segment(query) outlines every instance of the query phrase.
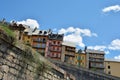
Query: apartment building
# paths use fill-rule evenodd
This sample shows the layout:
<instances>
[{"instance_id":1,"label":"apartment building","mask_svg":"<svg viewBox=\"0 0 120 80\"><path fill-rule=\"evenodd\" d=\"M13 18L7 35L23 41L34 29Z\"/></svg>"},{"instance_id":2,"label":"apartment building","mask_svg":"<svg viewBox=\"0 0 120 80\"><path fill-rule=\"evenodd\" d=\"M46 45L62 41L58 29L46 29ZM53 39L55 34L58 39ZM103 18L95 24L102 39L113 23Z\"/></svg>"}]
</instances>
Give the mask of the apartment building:
<instances>
[{"instance_id":1,"label":"apartment building","mask_svg":"<svg viewBox=\"0 0 120 80\"><path fill-rule=\"evenodd\" d=\"M45 56L46 55L46 51L47 47L46 47L48 39L48 35L52 32L44 30L43 30L36 30L32 32L32 38L31 36L32 40L32 43L31 44L33 49L34 49L42 55Z\"/></svg>"},{"instance_id":2,"label":"apartment building","mask_svg":"<svg viewBox=\"0 0 120 80\"><path fill-rule=\"evenodd\" d=\"M61 60L62 47L63 35L64 34L54 34L52 33L48 35L47 49L46 52L46 57L49 57L53 59L60 60Z\"/></svg>"},{"instance_id":3,"label":"apartment building","mask_svg":"<svg viewBox=\"0 0 120 80\"><path fill-rule=\"evenodd\" d=\"M107 59L104 61L105 69L106 70L104 70L106 74L109 74L115 76L120 77L120 69L119 71L120 67L120 60L111 59Z\"/></svg>"},{"instance_id":4,"label":"apartment building","mask_svg":"<svg viewBox=\"0 0 120 80\"><path fill-rule=\"evenodd\" d=\"M65 40L62 44L62 54L61 61L66 62L72 64L74 64L75 50L76 52L76 45L74 43L70 42L65 42Z\"/></svg>"},{"instance_id":5,"label":"apartment building","mask_svg":"<svg viewBox=\"0 0 120 80\"><path fill-rule=\"evenodd\" d=\"M46 47L48 39L48 34L51 34L51 32L49 29L48 31L44 30L39 30L35 28L36 29L32 29L28 27L24 30L23 41L24 43L30 46L35 50L41 54L41 55L45 56L46 54L47 47Z\"/></svg>"},{"instance_id":6,"label":"apartment building","mask_svg":"<svg viewBox=\"0 0 120 80\"><path fill-rule=\"evenodd\" d=\"M80 50L79 51L75 53L75 63L77 66L86 68L86 55L84 51Z\"/></svg>"},{"instance_id":7,"label":"apartment building","mask_svg":"<svg viewBox=\"0 0 120 80\"><path fill-rule=\"evenodd\" d=\"M104 51L94 50L86 49L85 51L86 55L86 59L87 65L86 63L87 68L93 70L97 71L104 72L104 55L105 55Z\"/></svg>"}]
</instances>

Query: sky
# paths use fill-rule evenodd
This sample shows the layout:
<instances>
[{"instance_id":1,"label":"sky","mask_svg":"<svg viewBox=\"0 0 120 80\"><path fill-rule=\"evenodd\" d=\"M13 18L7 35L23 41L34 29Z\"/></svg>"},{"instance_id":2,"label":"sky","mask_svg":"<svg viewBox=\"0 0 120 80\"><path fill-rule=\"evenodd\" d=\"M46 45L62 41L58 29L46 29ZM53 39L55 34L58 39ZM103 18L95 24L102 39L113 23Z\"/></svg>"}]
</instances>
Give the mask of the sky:
<instances>
[{"instance_id":1,"label":"sky","mask_svg":"<svg viewBox=\"0 0 120 80\"><path fill-rule=\"evenodd\" d=\"M120 61L120 0L1 0L0 3L0 20L2 20L4 18L9 22L13 20L19 23L25 24L31 26L31 28L35 28L36 27L42 30L45 30L52 29L53 32L61 34L64 34L64 41L68 41L72 42L76 44L77 49L84 49L85 45L89 49L97 50L101 50L105 51L105 58L114 59L119 59Z\"/></svg>"}]
</instances>

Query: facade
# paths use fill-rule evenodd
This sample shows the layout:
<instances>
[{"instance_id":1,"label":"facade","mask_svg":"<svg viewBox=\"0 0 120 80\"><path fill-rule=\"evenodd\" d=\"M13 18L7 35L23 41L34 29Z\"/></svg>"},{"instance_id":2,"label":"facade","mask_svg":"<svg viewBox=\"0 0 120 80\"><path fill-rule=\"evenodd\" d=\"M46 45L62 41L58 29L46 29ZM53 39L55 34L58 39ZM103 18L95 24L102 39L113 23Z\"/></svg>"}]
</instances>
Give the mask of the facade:
<instances>
[{"instance_id":1,"label":"facade","mask_svg":"<svg viewBox=\"0 0 120 80\"><path fill-rule=\"evenodd\" d=\"M31 44L33 49L40 53L41 55L45 56L46 54L46 50L47 48L46 47L48 39L48 34L50 34L50 32L49 31L41 30L35 30L32 34L32 43Z\"/></svg>"},{"instance_id":2,"label":"facade","mask_svg":"<svg viewBox=\"0 0 120 80\"><path fill-rule=\"evenodd\" d=\"M30 28L26 28L24 31L24 32L22 39L23 43L24 41L24 44L31 46L32 42L32 30Z\"/></svg>"},{"instance_id":3,"label":"facade","mask_svg":"<svg viewBox=\"0 0 120 80\"><path fill-rule=\"evenodd\" d=\"M9 28L14 31L16 39L20 41L21 40L22 40L23 35L25 28L22 24L17 24L16 22L12 21L13 22L9 24Z\"/></svg>"},{"instance_id":4,"label":"facade","mask_svg":"<svg viewBox=\"0 0 120 80\"><path fill-rule=\"evenodd\" d=\"M52 59L61 60L62 47L63 35L64 34L54 34L52 33L48 35L47 47L46 54L46 55L44 56L49 57Z\"/></svg>"},{"instance_id":5,"label":"facade","mask_svg":"<svg viewBox=\"0 0 120 80\"><path fill-rule=\"evenodd\" d=\"M92 50L87 49L85 50L87 63L87 68L91 70L97 71L104 72L104 51Z\"/></svg>"},{"instance_id":6,"label":"facade","mask_svg":"<svg viewBox=\"0 0 120 80\"><path fill-rule=\"evenodd\" d=\"M115 76L120 77L120 69L119 71L120 67L120 61L116 60L106 60L104 61L105 69L106 70L104 70L106 74L109 74Z\"/></svg>"},{"instance_id":7,"label":"facade","mask_svg":"<svg viewBox=\"0 0 120 80\"><path fill-rule=\"evenodd\" d=\"M45 56L46 55L46 51L47 47L46 47L48 39L48 34L52 33L51 32L49 29L48 31L35 29L33 30L29 28L26 28L24 32L23 41L24 43L31 46L31 47L42 55Z\"/></svg>"},{"instance_id":8,"label":"facade","mask_svg":"<svg viewBox=\"0 0 120 80\"><path fill-rule=\"evenodd\" d=\"M74 64L75 51L76 47L74 43L68 42L63 42L62 45L62 54L61 61L66 62L72 64Z\"/></svg>"},{"instance_id":9,"label":"facade","mask_svg":"<svg viewBox=\"0 0 120 80\"><path fill-rule=\"evenodd\" d=\"M86 67L86 55L84 51L79 52L81 53L77 52L76 51L75 58L75 64L81 67L87 68Z\"/></svg>"}]
</instances>

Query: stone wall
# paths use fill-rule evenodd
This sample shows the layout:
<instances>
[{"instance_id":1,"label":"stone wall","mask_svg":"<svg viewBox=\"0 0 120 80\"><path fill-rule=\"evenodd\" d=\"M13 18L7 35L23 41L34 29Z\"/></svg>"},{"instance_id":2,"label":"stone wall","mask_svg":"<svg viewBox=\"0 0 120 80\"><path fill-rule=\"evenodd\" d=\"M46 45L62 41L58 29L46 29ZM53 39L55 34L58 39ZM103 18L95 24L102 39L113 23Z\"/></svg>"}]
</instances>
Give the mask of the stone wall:
<instances>
[{"instance_id":1,"label":"stone wall","mask_svg":"<svg viewBox=\"0 0 120 80\"><path fill-rule=\"evenodd\" d=\"M66 71L74 75L72 76L75 76L76 80L120 80L120 77L117 77L109 75L104 73L92 71L84 68L78 67L74 65L61 62L56 61L52 61L51 59L51 63L52 62Z\"/></svg>"},{"instance_id":2,"label":"stone wall","mask_svg":"<svg viewBox=\"0 0 120 80\"><path fill-rule=\"evenodd\" d=\"M66 80L67 76L65 75L66 73L65 71L59 68L53 64L51 63L52 64L51 68L43 71L43 68L44 67L41 63L41 66L38 67L42 67L42 68L37 69L37 65L38 65L37 63L30 61L32 60L27 59L28 58L32 58L27 56L27 57L26 59L26 55L25 58L23 55L25 52L17 47L14 46L4 40L0 38L0 80Z\"/></svg>"}]
</instances>

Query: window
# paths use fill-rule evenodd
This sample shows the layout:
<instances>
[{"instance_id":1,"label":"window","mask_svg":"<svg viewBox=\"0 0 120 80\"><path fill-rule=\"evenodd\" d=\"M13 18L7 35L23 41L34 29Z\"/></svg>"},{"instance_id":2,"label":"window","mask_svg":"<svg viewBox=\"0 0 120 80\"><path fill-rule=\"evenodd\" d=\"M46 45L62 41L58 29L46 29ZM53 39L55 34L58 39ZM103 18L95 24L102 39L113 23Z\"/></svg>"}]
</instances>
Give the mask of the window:
<instances>
[{"instance_id":1,"label":"window","mask_svg":"<svg viewBox=\"0 0 120 80\"><path fill-rule=\"evenodd\" d=\"M28 36L28 39L30 39L30 36Z\"/></svg>"},{"instance_id":2,"label":"window","mask_svg":"<svg viewBox=\"0 0 120 80\"><path fill-rule=\"evenodd\" d=\"M42 44L42 48L45 48L46 46L46 44Z\"/></svg>"},{"instance_id":3,"label":"window","mask_svg":"<svg viewBox=\"0 0 120 80\"><path fill-rule=\"evenodd\" d=\"M58 46L60 43L61 42L58 42Z\"/></svg>"},{"instance_id":4,"label":"window","mask_svg":"<svg viewBox=\"0 0 120 80\"><path fill-rule=\"evenodd\" d=\"M59 47L57 47L57 51L59 51Z\"/></svg>"},{"instance_id":5,"label":"window","mask_svg":"<svg viewBox=\"0 0 120 80\"><path fill-rule=\"evenodd\" d=\"M54 44L56 44L55 40L53 43Z\"/></svg>"},{"instance_id":6,"label":"window","mask_svg":"<svg viewBox=\"0 0 120 80\"><path fill-rule=\"evenodd\" d=\"M46 40L47 39L43 38L43 42L46 42Z\"/></svg>"},{"instance_id":7,"label":"window","mask_svg":"<svg viewBox=\"0 0 120 80\"><path fill-rule=\"evenodd\" d=\"M40 48L40 44L37 44L37 47Z\"/></svg>"},{"instance_id":8,"label":"window","mask_svg":"<svg viewBox=\"0 0 120 80\"><path fill-rule=\"evenodd\" d=\"M108 69L110 69L110 66L108 66Z\"/></svg>"},{"instance_id":9,"label":"window","mask_svg":"<svg viewBox=\"0 0 120 80\"><path fill-rule=\"evenodd\" d=\"M108 74L111 74L111 71L108 71Z\"/></svg>"}]
</instances>

